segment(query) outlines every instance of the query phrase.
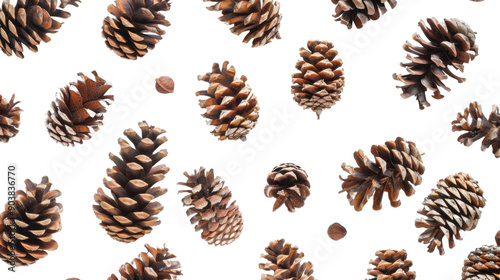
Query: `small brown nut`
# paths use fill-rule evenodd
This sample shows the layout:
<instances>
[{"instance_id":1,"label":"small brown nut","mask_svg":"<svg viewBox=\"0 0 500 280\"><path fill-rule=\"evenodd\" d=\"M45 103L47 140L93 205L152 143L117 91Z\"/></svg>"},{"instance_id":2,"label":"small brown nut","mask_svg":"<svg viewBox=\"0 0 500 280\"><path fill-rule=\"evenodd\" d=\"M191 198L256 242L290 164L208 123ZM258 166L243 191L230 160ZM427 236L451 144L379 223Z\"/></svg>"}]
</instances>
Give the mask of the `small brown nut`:
<instances>
[{"instance_id":1,"label":"small brown nut","mask_svg":"<svg viewBox=\"0 0 500 280\"><path fill-rule=\"evenodd\" d=\"M328 236L332 239L336 241L342 239L347 233L346 229L340 224L338 223L334 223L328 227Z\"/></svg>"},{"instance_id":2,"label":"small brown nut","mask_svg":"<svg viewBox=\"0 0 500 280\"><path fill-rule=\"evenodd\" d=\"M496 233L495 237L495 241L496 239L497 246L500 246L500 230Z\"/></svg>"},{"instance_id":3,"label":"small brown nut","mask_svg":"<svg viewBox=\"0 0 500 280\"><path fill-rule=\"evenodd\" d=\"M166 76L161 76L155 80L156 82L156 86L155 84L156 89L158 92L166 94L167 93L172 93L174 90L174 82L170 77Z\"/></svg>"}]
</instances>

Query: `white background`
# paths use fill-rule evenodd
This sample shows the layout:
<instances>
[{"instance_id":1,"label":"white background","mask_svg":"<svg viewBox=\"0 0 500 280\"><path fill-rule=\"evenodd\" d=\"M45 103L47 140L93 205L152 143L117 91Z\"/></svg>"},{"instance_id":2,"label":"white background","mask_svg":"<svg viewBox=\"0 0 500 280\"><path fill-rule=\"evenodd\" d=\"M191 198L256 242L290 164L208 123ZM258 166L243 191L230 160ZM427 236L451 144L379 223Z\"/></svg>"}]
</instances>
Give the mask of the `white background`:
<instances>
[{"instance_id":1,"label":"white background","mask_svg":"<svg viewBox=\"0 0 500 280\"><path fill-rule=\"evenodd\" d=\"M244 37L231 34L228 26L218 20L219 13L209 11L201 0L173 1L171 10L164 14L172 24L156 48L138 61L123 60L106 48L100 33L103 19L108 15L107 7L112 1L84 1L79 8L68 7L72 15L49 43L41 45L37 54L26 51L24 60L0 55L0 93L6 98L15 93L22 109L20 133L7 144L0 144L0 181L4 190L0 191L0 201L6 201L8 163L17 163L19 188L23 190L26 177L38 182L46 174L56 188L62 190L62 231L53 235L60 247L35 264L10 273L6 264L0 266L0 279L62 279L77 277L83 280L105 279L144 250L145 243L155 246L166 244L182 263L183 279L259 279L261 272L258 268L261 254L270 241L284 238L305 253L305 260L314 262L315 277L319 279L364 279L376 251L382 249L406 249L419 279L460 279L463 261L471 250L483 244L493 244L496 231L500 229L497 216L500 200L498 181L499 160L489 150L481 152L479 143L467 148L455 141L460 133L452 133L450 122L473 100L480 101L488 115L492 104L499 104L500 81L496 17L500 4L494 0L479 3L466 0L401 0L397 8L361 30L350 30L333 19L334 6L329 0L281 1L282 19L280 32L283 39L255 49L241 41ZM172 168L160 185L170 190L158 200L166 207L158 218L163 222L146 236L131 244L120 243L109 238L92 212L93 196L113 162L108 159L108 152L119 153L117 140L127 128L138 129L137 122L143 120L167 130L169 156L161 162ZM416 99L403 100L391 74L405 72L398 64L406 59L402 46L418 29L417 22L428 17L464 19L476 32L480 55L465 68L466 83L460 84L451 79L444 82L453 89L441 100L428 99L432 107L420 111ZM381 144L398 136L415 142L424 155L426 171L415 195L409 198L403 195L401 207L392 209L385 198L382 211L372 211L370 201L362 212L353 211L344 194L337 194L341 187L342 161L354 166L353 152L360 148L368 153L372 144ZM477 229L463 234L463 240L443 256L426 253L427 246L416 241L423 229L415 229L414 222L422 202L438 180L458 172L469 172L484 190L487 203ZM195 92L206 88L208 84L197 81L197 75L211 71L212 63L227 60L236 67L237 75L246 75L261 108L258 126L248 135L247 142L218 140L210 134L211 129L202 117ZM54 142L45 130L45 115L59 88L77 79L78 71L90 75L93 69L111 83L115 101L104 118L105 126L88 141L79 147L67 148ZM209 246L193 228L184 212L177 183L184 180L183 171L191 172L201 166L215 169L215 173L224 177L243 213L245 226L241 237L228 247ZM301 109L292 98L290 86L300 48L311 38L332 41L344 62L346 85L340 101L317 120L313 111ZM311 194L303 208L291 214L283 207L275 212L271 211L274 200L263 195L267 175L274 166L284 162L298 163L310 176ZM167 74L176 81L175 93L163 96L154 90L154 78ZM327 226L338 221L347 228L348 235L337 243L326 236Z\"/></svg>"}]
</instances>

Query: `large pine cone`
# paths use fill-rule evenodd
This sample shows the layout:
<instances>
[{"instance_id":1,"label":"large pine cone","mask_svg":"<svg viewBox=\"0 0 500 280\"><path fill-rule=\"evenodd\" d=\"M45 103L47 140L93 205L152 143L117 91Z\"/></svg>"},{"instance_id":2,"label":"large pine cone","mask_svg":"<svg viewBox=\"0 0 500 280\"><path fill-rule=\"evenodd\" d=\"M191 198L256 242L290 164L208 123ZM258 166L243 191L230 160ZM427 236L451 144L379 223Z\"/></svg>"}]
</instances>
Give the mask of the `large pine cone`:
<instances>
[{"instance_id":1,"label":"large pine cone","mask_svg":"<svg viewBox=\"0 0 500 280\"><path fill-rule=\"evenodd\" d=\"M57 142L65 146L73 146L91 138L91 130L98 131L100 125L102 125L103 115L106 111L106 106L110 104L114 97L113 95L104 95L112 87L105 80L99 77L95 70L93 71L96 81L89 78L82 73L78 73L82 80L70 83L70 85L60 89L62 94L55 101L51 103L51 110L47 114L46 124L49 135Z\"/></svg>"},{"instance_id":2,"label":"large pine cone","mask_svg":"<svg viewBox=\"0 0 500 280\"><path fill-rule=\"evenodd\" d=\"M454 237L461 241L460 230L468 231L475 228L479 220L481 213L480 208L485 207L485 201L482 189L478 186L476 181L467 174L463 173L459 173L453 176L449 176L437 183L437 188L433 189L429 196L425 198L423 203L424 207L417 212L427 217L416 219L415 224L416 228L427 228L419 237L418 241L428 245L428 251L432 253L437 246L440 255L444 255L443 237L446 236L449 240L449 248L454 248Z\"/></svg>"},{"instance_id":3,"label":"large pine cone","mask_svg":"<svg viewBox=\"0 0 500 280\"><path fill-rule=\"evenodd\" d=\"M195 169L194 174L190 175L186 172L183 174L188 178L186 183L180 182L179 185L183 185L190 188L178 192L188 194L182 199L183 205L189 207L186 213L190 218L191 224L196 224L195 229L197 231L202 230L201 237L210 244L219 245L228 245L237 239L240 235L243 228L243 221L241 212L239 210L239 206L235 204L235 200L231 203L232 194L230 190L218 176L214 178L214 173L212 168L207 173L202 166L197 172Z\"/></svg>"},{"instance_id":4,"label":"large pine cone","mask_svg":"<svg viewBox=\"0 0 500 280\"><path fill-rule=\"evenodd\" d=\"M195 94L198 96L208 96L208 98L200 100L199 106L207 111L202 116L209 119L208 124L216 126L212 133L221 140L229 139L230 140L246 140L246 136L255 126L259 116L258 111L257 98L251 92L251 88L246 83L247 79L244 75L239 79L235 79L235 69L232 65L228 70L229 61L225 61L221 71L218 63L214 63L211 72L198 76L198 80L202 80L210 84L208 90L199 91Z\"/></svg>"},{"instance_id":5,"label":"large pine cone","mask_svg":"<svg viewBox=\"0 0 500 280\"><path fill-rule=\"evenodd\" d=\"M500 279L500 247L496 246L488 245L490 246L483 246L471 252L468 257L464 262L464 265L462 269L462 280L495 280Z\"/></svg>"},{"instance_id":6,"label":"large pine cone","mask_svg":"<svg viewBox=\"0 0 500 280\"><path fill-rule=\"evenodd\" d=\"M106 17L103 22L102 35L105 39L106 46L115 52L120 57L134 60L145 55L150 50L154 49L155 45L160 41L165 33L160 27L160 25L169 26L171 25L159 11L167 11L171 8L169 0L116 0L116 5L110 4L107 9L115 18Z\"/></svg>"},{"instance_id":7,"label":"large pine cone","mask_svg":"<svg viewBox=\"0 0 500 280\"><path fill-rule=\"evenodd\" d=\"M368 280L412 280L416 278L416 273L409 271L411 266L413 265L412 261L407 260L407 254L405 250L397 251L399 250L380 250L374 254L378 257L374 260L370 260L370 264L374 266L374 268L369 268L367 274L373 277Z\"/></svg>"},{"instance_id":8,"label":"large pine cone","mask_svg":"<svg viewBox=\"0 0 500 280\"><path fill-rule=\"evenodd\" d=\"M51 190L52 185L49 181L48 177L44 176L39 184L34 183L28 179L25 180L26 188L26 192L18 189L15 194L15 202L14 209L7 203L5 206L5 211L0 216L0 258L5 262L11 264L11 257L10 253L13 245L15 246L15 266L26 266L34 263L48 254L46 251L52 251L58 248L58 244L53 238L53 234L61 230L61 219L60 214L63 210L62 204L56 202L56 198L62 194L59 190ZM15 239L11 239L12 226L14 223L16 227Z\"/></svg>"},{"instance_id":9,"label":"large pine cone","mask_svg":"<svg viewBox=\"0 0 500 280\"><path fill-rule=\"evenodd\" d=\"M113 274L107 280L116 280L120 279L135 280L176 280L178 275L182 275L180 268L181 266L180 262L176 260L173 260L176 256L168 252L168 248L154 248L146 244L147 252L143 252L130 263L124 263L119 270L121 278L119 278Z\"/></svg>"},{"instance_id":10,"label":"large pine cone","mask_svg":"<svg viewBox=\"0 0 500 280\"><path fill-rule=\"evenodd\" d=\"M397 0L331 0L336 5L334 17L339 21L350 29L352 28L353 23L358 29L363 27L369 20L375 20L379 19L381 15L386 13L387 9L386 4L389 4L391 8L395 8L397 4Z\"/></svg>"},{"instance_id":11,"label":"large pine cone","mask_svg":"<svg viewBox=\"0 0 500 280\"><path fill-rule=\"evenodd\" d=\"M303 60L298 61L295 66L300 72L292 75L292 83L297 85L292 85L292 93L296 102L305 109L310 109L314 111L319 119L322 110L332 107L336 102L340 100L344 85L344 71L342 67L342 59L336 58L338 52L333 49L333 44L327 41L318 41L312 40L307 43L307 49L301 47L300 54Z\"/></svg>"},{"instance_id":12,"label":"large pine cone","mask_svg":"<svg viewBox=\"0 0 500 280\"><path fill-rule=\"evenodd\" d=\"M442 81L449 75L460 83L464 82L465 78L458 77L447 67L450 66L463 72L464 68L464 64L474 59L478 54L478 47L475 43L475 32L464 22L458 19L445 19L444 23L440 23L434 18L427 18L428 27L422 19L419 23L420 27L425 36L429 41L428 43L415 32L412 38L422 46L414 46L408 42L403 45L403 49L410 53L406 57L412 62L400 64L410 73L406 75L393 74L393 78L404 83L404 85L398 87L403 89L402 97L407 98L415 96L419 104L420 110L430 105L426 99L425 93L428 89L433 91L433 98L440 99L444 97L440 92L439 87L443 88L450 92L450 88L446 87ZM410 54L416 55L413 58Z\"/></svg>"},{"instance_id":13,"label":"large pine cone","mask_svg":"<svg viewBox=\"0 0 500 280\"><path fill-rule=\"evenodd\" d=\"M316 279L312 275L314 271L313 266L311 262L306 262L302 263L303 253L298 253L298 247L293 246L289 243L285 243L285 239L272 241L265 250L267 254L262 254L261 257L266 259L268 262L259 264L259 268L268 271L273 271L273 275L266 274L262 274L261 280L312 280Z\"/></svg>"},{"instance_id":14,"label":"large pine cone","mask_svg":"<svg viewBox=\"0 0 500 280\"><path fill-rule=\"evenodd\" d=\"M94 212L97 218L101 220L100 224L113 239L127 243L135 241L151 231L153 226L161 224L156 215L162 211L163 207L159 201L152 202L152 200L166 193L168 189L159 187L152 187L158 182L163 180L169 168L162 164L156 165L161 159L167 156L167 149L157 150L168 139L160 135L166 132L158 127L150 126L145 122L139 122L141 133L137 134L133 129L124 130L124 134L132 144L121 138L117 139L120 146L120 154L121 158L111 153L109 157L117 165L107 169L107 174L112 180L104 180L104 186L111 190L112 197L106 195L100 187L94 197L97 205L93 205Z\"/></svg>"},{"instance_id":15,"label":"large pine cone","mask_svg":"<svg viewBox=\"0 0 500 280\"><path fill-rule=\"evenodd\" d=\"M342 184L342 192L347 192L347 196L351 205L353 205L356 211L361 211L364 206L370 197L374 196L373 207L374 210L380 210L382 207L381 203L384 192L387 192L392 207L398 207L401 203L398 198L400 190L403 190L407 196L411 196L414 192L413 185L419 185L422 179L421 176L425 170L420 153L413 142L406 141L399 136L395 141L388 141L383 145L372 145L371 152L375 158L374 162L368 159L361 149L355 152L354 157L359 167L354 168L343 163L341 168L350 174L346 179L340 178L344 181Z\"/></svg>"},{"instance_id":16,"label":"large pine cone","mask_svg":"<svg viewBox=\"0 0 500 280\"><path fill-rule=\"evenodd\" d=\"M13 94L10 100L4 99L0 93L0 142L6 143L12 138L17 135L20 122L20 113L23 111L18 107L15 106L21 101L15 101L15 94Z\"/></svg>"},{"instance_id":17,"label":"large pine cone","mask_svg":"<svg viewBox=\"0 0 500 280\"><path fill-rule=\"evenodd\" d=\"M268 175L267 180L268 184L264 190L266 197L275 197L276 199L273 208L273 212L284 204L290 212L294 212L296 208L300 208L304 206L305 199L310 195L310 185L307 174L301 167L292 163L283 163L273 168L272 172Z\"/></svg>"},{"instance_id":18,"label":"large pine cone","mask_svg":"<svg viewBox=\"0 0 500 280\"><path fill-rule=\"evenodd\" d=\"M273 0L203 0L216 3L208 8L209 10L222 12L223 16L219 17L220 20L232 26L229 30L234 34L239 35L244 32L248 31L242 42L248 43L252 39L252 47L262 46L270 42L273 38L281 39L279 32L280 22L282 17L279 13L280 7L280 2Z\"/></svg>"},{"instance_id":19,"label":"large pine cone","mask_svg":"<svg viewBox=\"0 0 500 280\"><path fill-rule=\"evenodd\" d=\"M494 105L488 119L485 116L482 110L481 105L477 102L473 102L464 111L463 115L458 113L457 119L452 122L452 131L465 131L465 133L459 136L457 140L466 146L469 146L476 141L483 138L481 145L481 150L485 150L491 146L493 153L497 158L500 157L500 115L498 106Z\"/></svg>"}]
</instances>

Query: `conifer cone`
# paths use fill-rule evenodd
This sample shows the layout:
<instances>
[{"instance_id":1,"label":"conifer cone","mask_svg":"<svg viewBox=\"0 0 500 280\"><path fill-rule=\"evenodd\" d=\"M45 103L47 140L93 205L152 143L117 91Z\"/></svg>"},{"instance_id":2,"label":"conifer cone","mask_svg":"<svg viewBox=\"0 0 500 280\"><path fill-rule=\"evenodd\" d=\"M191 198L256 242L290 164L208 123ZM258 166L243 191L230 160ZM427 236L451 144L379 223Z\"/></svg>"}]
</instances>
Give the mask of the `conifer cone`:
<instances>
[{"instance_id":1,"label":"conifer cone","mask_svg":"<svg viewBox=\"0 0 500 280\"><path fill-rule=\"evenodd\" d=\"M200 107L207 110L202 116L209 119L208 124L216 127L211 133L215 136L219 137L219 140L246 140L246 136L256 125L259 115L258 113L259 109L257 99L251 92L251 88L246 83L247 79L244 75L240 79L235 78L235 69L232 65L228 70L229 61L225 61L221 70L218 63L214 63L211 72L198 76L198 80L202 80L210 84L208 90L198 91L195 96L207 96L207 99L201 99L199 103Z\"/></svg>"},{"instance_id":2,"label":"conifer cone","mask_svg":"<svg viewBox=\"0 0 500 280\"><path fill-rule=\"evenodd\" d=\"M10 4L8 0L3 2L0 11L0 47L5 54L9 56L13 54L20 58L24 58L23 50L23 45L33 52L39 51L37 47L42 41L48 42L52 39L47 35L50 33L56 33L63 24L55 19L58 18L67 18L71 15L63 9L69 4L76 6L80 0L62 0L58 8L58 0L17 0L16 5Z\"/></svg>"},{"instance_id":3,"label":"conifer cone","mask_svg":"<svg viewBox=\"0 0 500 280\"><path fill-rule=\"evenodd\" d=\"M475 32L470 28L468 24L458 19L445 19L444 23L440 23L434 18L427 18L428 27L422 19L418 24L427 39L430 40L428 42L415 32L412 38L422 46L414 46L407 41L402 48L408 52L407 59L412 62L400 64L410 73L406 75L393 74L393 78L405 84L397 87L403 89L402 97L407 98L415 96L419 104L420 110L430 105L426 98L426 92L428 89L433 91L433 98L440 99L444 97L438 88L440 87L450 92L450 88L446 87L442 81L449 76L455 79L460 83L465 82L466 79L457 76L447 67L451 66L461 72L464 70L464 64L474 59L478 54L478 47L475 42L476 40Z\"/></svg>"},{"instance_id":4,"label":"conifer cone","mask_svg":"<svg viewBox=\"0 0 500 280\"><path fill-rule=\"evenodd\" d=\"M58 248L58 244L53 238L53 234L61 230L61 219L60 214L63 210L62 204L56 202L56 198L62 194L59 190L51 190L52 185L49 181L48 177L44 176L39 184L34 183L28 179L25 180L26 188L26 192L20 190L16 190L14 207L10 206L8 202L5 206L5 211L0 216L0 257L5 263L10 263L12 245L15 245L15 266L22 266L30 265L43 258L49 254L45 251L52 251ZM14 223L16 227L15 238L11 240L12 226Z\"/></svg>"},{"instance_id":5,"label":"conifer cone","mask_svg":"<svg viewBox=\"0 0 500 280\"><path fill-rule=\"evenodd\" d=\"M171 8L169 0L116 0L117 3L108 5L108 10L114 17L106 17L103 22L102 33L106 46L122 58L134 60L147 54L148 50L152 50L166 32L160 28L160 25L169 26L171 25L159 11L167 11Z\"/></svg>"},{"instance_id":6,"label":"conifer cone","mask_svg":"<svg viewBox=\"0 0 500 280\"><path fill-rule=\"evenodd\" d=\"M267 254L262 254L261 257L266 259L268 262L259 264L259 268L268 271L272 271L273 275L266 274L262 274L261 280L312 280L316 279L312 275L314 271L313 266L311 262L306 262L302 263L303 253L298 253L298 247L293 246L289 243L285 243L285 239L272 241L265 250Z\"/></svg>"},{"instance_id":7,"label":"conifer cone","mask_svg":"<svg viewBox=\"0 0 500 280\"><path fill-rule=\"evenodd\" d=\"M17 135L20 122L20 113L23 111L18 107L15 106L21 101L15 101L15 94L13 94L10 100L4 99L0 93L0 142L7 143L9 140Z\"/></svg>"},{"instance_id":8,"label":"conifer cone","mask_svg":"<svg viewBox=\"0 0 500 280\"><path fill-rule=\"evenodd\" d=\"M207 173L204 168L202 167L191 175L186 172L183 174L188 178L186 183L180 182L179 185L187 186L190 189L178 191L181 193L186 193L186 196L182 199L183 205L189 207L186 213L190 219L191 224L195 224L195 231L202 230L201 237L210 244L219 245L228 245L237 239L240 235L243 228L243 221L241 212L239 210L239 206L235 204L235 200L231 203L232 194L230 190L218 176L214 178L214 173L212 168Z\"/></svg>"},{"instance_id":9,"label":"conifer cone","mask_svg":"<svg viewBox=\"0 0 500 280\"><path fill-rule=\"evenodd\" d=\"M279 32L280 22L282 17L279 12L280 8L280 3L275 0L203 0L210 2L217 2L207 9L214 11L220 11L223 15L218 19L232 26L229 30L234 34L239 35L248 31L242 42L248 43L252 39L252 47L256 47L266 45L274 38L281 39Z\"/></svg>"},{"instance_id":10,"label":"conifer cone","mask_svg":"<svg viewBox=\"0 0 500 280\"><path fill-rule=\"evenodd\" d=\"M273 212L284 204L290 212L294 212L296 208L300 208L304 206L305 200L310 194L310 185L307 174L301 167L292 163L283 163L273 168L272 172L268 175L267 180L268 184L265 188L264 191L266 198L275 197L276 199L273 209Z\"/></svg>"},{"instance_id":11,"label":"conifer cone","mask_svg":"<svg viewBox=\"0 0 500 280\"><path fill-rule=\"evenodd\" d=\"M355 152L354 157L359 167L354 168L343 163L341 168L350 174L346 179L340 178L344 181L342 184L342 192L347 192L347 196L351 205L353 205L356 211L361 211L370 197L374 196L373 205L373 210L380 210L382 207L381 203L384 192L387 192L392 207L398 207L401 203L398 198L400 190L403 190L406 196L411 196L414 192L413 185L419 185L422 180L421 176L425 170L420 153L414 143L399 137L394 141L388 141L383 145L373 145L370 152L375 156L375 161L371 161L361 150Z\"/></svg>"},{"instance_id":12,"label":"conifer cone","mask_svg":"<svg viewBox=\"0 0 500 280\"><path fill-rule=\"evenodd\" d=\"M300 72L292 75L292 93L296 102L305 109L310 109L314 111L319 119L322 110L332 107L336 102L340 100L344 85L344 71L341 67L343 63L341 59L336 58L338 52L333 49L333 44L327 41L322 41L312 40L307 43L307 49L301 47L300 54L303 60L298 61L295 66Z\"/></svg>"},{"instance_id":13,"label":"conifer cone","mask_svg":"<svg viewBox=\"0 0 500 280\"><path fill-rule=\"evenodd\" d=\"M481 213L480 208L485 207L485 201L482 189L478 186L477 182L467 174L463 173L459 173L439 181L437 185L423 202L424 207L417 212L427 217L416 219L415 224L416 228L427 228L419 237L418 241L428 245L428 251L432 253L437 246L440 255L444 255L444 248L442 242L443 237L446 236L449 240L449 249L455 247L454 238L461 240L460 230L468 231L475 228L479 220Z\"/></svg>"},{"instance_id":14,"label":"conifer cone","mask_svg":"<svg viewBox=\"0 0 500 280\"><path fill-rule=\"evenodd\" d=\"M70 83L70 85L60 89L62 93L57 97L56 101L51 103L51 109L47 114L46 124L49 135L57 142L65 146L73 146L91 138L91 130L98 131L103 119L103 114L107 111L106 106L110 104L114 97L113 95L106 95L106 92L112 87L105 80L99 77L95 70L91 73L95 76L95 81L80 73L77 74L82 78L79 81Z\"/></svg>"},{"instance_id":15,"label":"conifer cone","mask_svg":"<svg viewBox=\"0 0 500 280\"><path fill-rule=\"evenodd\" d=\"M358 29L363 27L367 22L371 20L375 20L379 19L381 15L385 14L387 12L387 8L386 3L392 8L396 8L394 7L398 4L396 0L332 0L332 3L336 5L334 17L339 21L350 29L352 28L353 23Z\"/></svg>"},{"instance_id":16,"label":"conifer cone","mask_svg":"<svg viewBox=\"0 0 500 280\"><path fill-rule=\"evenodd\" d=\"M397 251L399 250L380 250L374 254L378 257L374 260L370 260L370 264L374 266L374 268L369 268L367 274L373 277L368 280L412 280L416 278L416 274L412 271L410 271L410 268L413 264L411 260L407 260L407 254L405 250Z\"/></svg>"},{"instance_id":17,"label":"conifer cone","mask_svg":"<svg viewBox=\"0 0 500 280\"><path fill-rule=\"evenodd\" d=\"M94 197L97 205L93 205L94 213L101 222L100 224L113 239L127 243L135 241L151 231L153 226L161 224L156 215L162 211L163 207L159 201L152 202L152 200L166 193L168 189L153 186L158 182L164 179L165 175L170 169L163 164L156 165L160 160L167 156L167 149L157 149L168 140L163 134L165 130L149 125L144 121L139 123L141 133L137 133L132 129L125 130L124 134L132 144L122 138L118 139L121 158L111 153L109 157L116 165L107 169L107 174L112 180L104 180L104 186L111 191L112 197L108 196L100 187Z\"/></svg>"},{"instance_id":18,"label":"conifer cone","mask_svg":"<svg viewBox=\"0 0 500 280\"><path fill-rule=\"evenodd\" d=\"M482 110L481 105L477 102L473 102L464 111L463 115L458 112L457 119L452 122L452 131L464 131L464 133L458 137L458 141L466 146L470 146L476 141L482 138L481 150L483 151L491 146L493 153L497 158L500 157L500 115L498 106L494 105L488 119L487 119Z\"/></svg>"},{"instance_id":19,"label":"conifer cone","mask_svg":"<svg viewBox=\"0 0 500 280\"><path fill-rule=\"evenodd\" d=\"M464 262L464 265L462 269L462 280L495 280L500 279L500 247L496 246L489 245L485 245L472 251Z\"/></svg>"}]
</instances>

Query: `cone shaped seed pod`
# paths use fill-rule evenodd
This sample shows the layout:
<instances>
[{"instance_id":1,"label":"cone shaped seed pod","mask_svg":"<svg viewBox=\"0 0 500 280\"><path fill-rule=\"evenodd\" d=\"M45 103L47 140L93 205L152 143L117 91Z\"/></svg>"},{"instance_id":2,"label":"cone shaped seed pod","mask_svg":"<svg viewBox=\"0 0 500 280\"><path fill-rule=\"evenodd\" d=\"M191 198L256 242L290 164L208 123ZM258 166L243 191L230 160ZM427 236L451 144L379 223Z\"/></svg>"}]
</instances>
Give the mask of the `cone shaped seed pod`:
<instances>
[{"instance_id":1,"label":"cone shaped seed pod","mask_svg":"<svg viewBox=\"0 0 500 280\"><path fill-rule=\"evenodd\" d=\"M12 95L11 99L8 102L8 99L4 99L0 93L0 142L7 143L9 140L17 135L20 122L20 115L22 111L19 107L15 107L21 101L15 101L15 95Z\"/></svg>"},{"instance_id":2,"label":"cone shaped seed pod","mask_svg":"<svg viewBox=\"0 0 500 280\"><path fill-rule=\"evenodd\" d=\"M464 261L464 265L462 269L462 280L495 280L500 279L500 247L491 245L486 245L476 249L469 254L467 259Z\"/></svg>"},{"instance_id":3,"label":"cone shaped seed pod","mask_svg":"<svg viewBox=\"0 0 500 280\"><path fill-rule=\"evenodd\" d=\"M407 260L407 254L405 250L397 251L399 250L380 250L375 253L377 257L375 260L371 260L370 264L374 266L374 268L369 268L367 274L372 277L367 280L412 280L416 278L416 274L409 269L413 264L411 260Z\"/></svg>"},{"instance_id":4,"label":"cone shaped seed pod","mask_svg":"<svg viewBox=\"0 0 500 280\"><path fill-rule=\"evenodd\" d=\"M273 241L265 248L266 254L262 254L261 257L266 259L268 262L259 264L259 268L268 271L272 271L272 274L262 274L261 279L264 280L312 280L316 279L312 275L314 271L313 266L311 262L302 262L304 254L298 252L298 247L293 246L289 243L285 243L284 239Z\"/></svg>"},{"instance_id":5,"label":"cone shaped seed pod","mask_svg":"<svg viewBox=\"0 0 500 280\"><path fill-rule=\"evenodd\" d=\"M269 175L267 179L268 185L265 187L264 192L266 197L275 197L276 201L273 207L273 211L276 210L284 204L285 204L289 212L294 212L296 207L297 208L304 206L305 199L310 195L310 185L307 174L301 167L292 163L286 163L276 166Z\"/></svg>"},{"instance_id":6,"label":"cone shaped seed pod","mask_svg":"<svg viewBox=\"0 0 500 280\"><path fill-rule=\"evenodd\" d=\"M380 16L387 12L387 5L394 9L397 4L397 0L332 0L332 3L336 5L334 17L339 21L350 29L351 29L354 24L358 29L363 27L368 21L372 20L376 20L380 18Z\"/></svg>"}]
</instances>

